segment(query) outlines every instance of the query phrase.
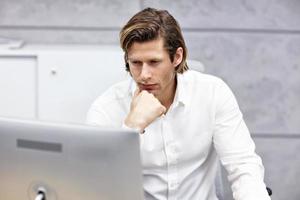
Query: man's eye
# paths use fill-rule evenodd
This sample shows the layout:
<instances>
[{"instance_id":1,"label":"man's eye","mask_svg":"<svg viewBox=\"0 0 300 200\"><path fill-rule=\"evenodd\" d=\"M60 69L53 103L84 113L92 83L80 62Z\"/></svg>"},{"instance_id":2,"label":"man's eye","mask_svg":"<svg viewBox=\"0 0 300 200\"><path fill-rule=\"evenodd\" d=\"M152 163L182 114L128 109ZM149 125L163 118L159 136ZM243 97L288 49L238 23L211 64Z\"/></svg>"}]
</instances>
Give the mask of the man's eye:
<instances>
[{"instance_id":1,"label":"man's eye","mask_svg":"<svg viewBox=\"0 0 300 200\"><path fill-rule=\"evenodd\" d=\"M155 60L153 60L149 62L153 65L160 63L158 62L160 61Z\"/></svg>"},{"instance_id":2,"label":"man's eye","mask_svg":"<svg viewBox=\"0 0 300 200\"><path fill-rule=\"evenodd\" d=\"M134 65L141 65L141 62L139 61L132 61L131 63Z\"/></svg>"}]
</instances>

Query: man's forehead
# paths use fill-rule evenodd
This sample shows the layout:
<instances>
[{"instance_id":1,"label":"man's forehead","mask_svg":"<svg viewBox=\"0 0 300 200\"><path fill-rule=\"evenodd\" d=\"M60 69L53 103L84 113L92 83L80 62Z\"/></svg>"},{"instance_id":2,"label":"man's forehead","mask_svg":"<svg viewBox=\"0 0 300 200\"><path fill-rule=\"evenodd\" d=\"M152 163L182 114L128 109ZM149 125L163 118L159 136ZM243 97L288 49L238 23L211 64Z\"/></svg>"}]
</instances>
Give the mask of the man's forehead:
<instances>
[{"instance_id":1,"label":"man's forehead","mask_svg":"<svg viewBox=\"0 0 300 200\"><path fill-rule=\"evenodd\" d=\"M159 59L163 58L166 54L168 54L167 50L164 47L163 43L160 43L162 42L155 40L157 41L142 42L144 43L138 42L140 43L134 43L128 50L128 59L137 59L141 57L155 58Z\"/></svg>"},{"instance_id":2,"label":"man's forehead","mask_svg":"<svg viewBox=\"0 0 300 200\"><path fill-rule=\"evenodd\" d=\"M159 37L151 40L145 41L133 41L130 45L128 49L129 52L132 49L146 47L144 48L151 47L157 47L161 48L164 47L164 42L163 38Z\"/></svg>"},{"instance_id":3,"label":"man's forehead","mask_svg":"<svg viewBox=\"0 0 300 200\"><path fill-rule=\"evenodd\" d=\"M160 53L145 53L141 54L137 53L132 53L134 54L128 54L128 59L131 60L160 60L164 58L164 54Z\"/></svg>"}]
</instances>

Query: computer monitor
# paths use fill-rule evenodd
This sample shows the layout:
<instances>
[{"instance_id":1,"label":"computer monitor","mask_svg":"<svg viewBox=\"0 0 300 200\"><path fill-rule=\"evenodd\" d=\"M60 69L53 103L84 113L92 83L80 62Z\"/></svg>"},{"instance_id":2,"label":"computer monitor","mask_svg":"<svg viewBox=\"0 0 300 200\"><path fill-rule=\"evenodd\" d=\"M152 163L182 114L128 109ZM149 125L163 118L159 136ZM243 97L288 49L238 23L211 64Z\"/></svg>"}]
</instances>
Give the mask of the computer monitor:
<instances>
[{"instance_id":1,"label":"computer monitor","mask_svg":"<svg viewBox=\"0 0 300 200\"><path fill-rule=\"evenodd\" d=\"M46 196L45 200L143 200L141 164L140 161L139 138L138 134L132 131L128 131L119 129L94 127L92 126L64 124L10 119L0 119L0 200L35 200L41 190Z\"/></svg>"}]
</instances>

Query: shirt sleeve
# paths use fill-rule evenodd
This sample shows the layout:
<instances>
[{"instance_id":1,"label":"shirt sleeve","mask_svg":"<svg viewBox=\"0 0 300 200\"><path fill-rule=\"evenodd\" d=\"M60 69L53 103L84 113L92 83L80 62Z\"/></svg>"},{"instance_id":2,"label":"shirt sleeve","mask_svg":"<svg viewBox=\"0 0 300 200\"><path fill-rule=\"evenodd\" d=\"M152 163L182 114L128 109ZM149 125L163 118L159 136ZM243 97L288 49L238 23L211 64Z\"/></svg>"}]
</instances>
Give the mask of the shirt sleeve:
<instances>
[{"instance_id":1,"label":"shirt sleeve","mask_svg":"<svg viewBox=\"0 0 300 200\"><path fill-rule=\"evenodd\" d=\"M228 173L228 179L231 185L233 196L235 200L270 200L266 188L264 181L264 168L260 157L255 152L255 145L252 139L251 139L249 131L243 119L243 117L236 100L230 88L222 81L215 89L215 123L213 137L214 145L222 164Z\"/></svg>"},{"instance_id":2,"label":"shirt sleeve","mask_svg":"<svg viewBox=\"0 0 300 200\"><path fill-rule=\"evenodd\" d=\"M107 116L103 110L100 105L93 104L90 108L87 114L86 120L86 124L96 126L110 126L112 122L111 121L108 116Z\"/></svg>"}]
</instances>

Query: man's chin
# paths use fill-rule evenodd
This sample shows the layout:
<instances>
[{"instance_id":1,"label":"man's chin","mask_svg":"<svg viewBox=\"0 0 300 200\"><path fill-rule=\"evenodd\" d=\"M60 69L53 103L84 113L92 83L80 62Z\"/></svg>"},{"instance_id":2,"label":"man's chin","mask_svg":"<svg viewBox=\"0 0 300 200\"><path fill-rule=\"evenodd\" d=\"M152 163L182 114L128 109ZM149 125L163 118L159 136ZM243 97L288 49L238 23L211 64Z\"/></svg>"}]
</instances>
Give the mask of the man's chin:
<instances>
[{"instance_id":1,"label":"man's chin","mask_svg":"<svg viewBox=\"0 0 300 200\"><path fill-rule=\"evenodd\" d=\"M152 94L157 98L158 97L157 93L156 93L152 91L153 92L149 92Z\"/></svg>"},{"instance_id":2,"label":"man's chin","mask_svg":"<svg viewBox=\"0 0 300 200\"><path fill-rule=\"evenodd\" d=\"M156 97L156 91L154 90L144 90L152 94Z\"/></svg>"},{"instance_id":3,"label":"man's chin","mask_svg":"<svg viewBox=\"0 0 300 200\"><path fill-rule=\"evenodd\" d=\"M157 97L159 96L157 90L144 90L154 95L154 97L158 98Z\"/></svg>"}]
</instances>

